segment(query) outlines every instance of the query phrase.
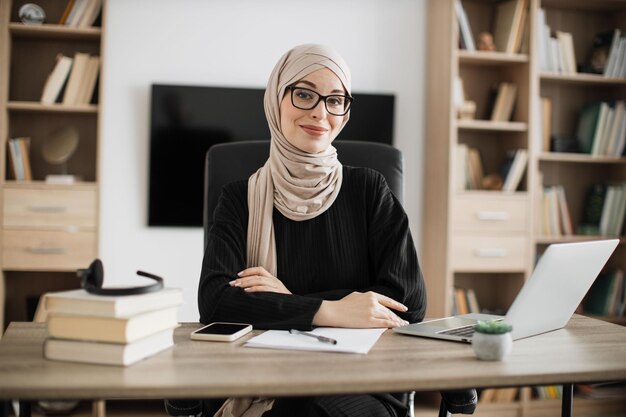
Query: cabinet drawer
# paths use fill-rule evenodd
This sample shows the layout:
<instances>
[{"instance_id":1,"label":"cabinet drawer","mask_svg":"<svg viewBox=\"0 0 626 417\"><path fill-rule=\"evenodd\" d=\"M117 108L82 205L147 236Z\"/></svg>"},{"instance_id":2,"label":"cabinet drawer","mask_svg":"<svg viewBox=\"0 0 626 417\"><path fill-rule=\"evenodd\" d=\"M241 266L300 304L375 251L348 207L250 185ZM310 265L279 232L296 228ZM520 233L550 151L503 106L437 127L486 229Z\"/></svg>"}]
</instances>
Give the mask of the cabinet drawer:
<instances>
[{"instance_id":1,"label":"cabinet drawer","mask_svg":"<svg viewBox=\"0 0 626 417\"><path fill-rule=\"evenodd\" d=\"M3 232L3 247L2 255L3 269L24 270L73 270L86 267L96 256L96 232L34 231L14 230L5 230Z\"/></svg>"},{"instance_id":2,"label":"cabinet drawer","mask_svg":"<svg viewBox=\"0 0 626 417\"><path fill-rule=\"evenodd\" d=\"M518 197L517 198L508 196L501 197L481 197L479 198L462 196L457 198L454 203L452 217L452 231L524 231L528 230L528 214L527 199Z\"/></svg>"},{"instance_id":3,"label":"cabinet drawer","mask_svg":"<svg viewBox=\"0 0 626 417\"><path fill-rule=\"evenodd\" d=\"M8 227L23 227L32 228L59 229L75 228L83 230L96 230L96 195L95 190L73 190L65 189L61 190L17 189L4 189L4 213L3 226Z\"/></svg>"},{"instance_id":4,"label":"cabinet drawer","mask_svg":"<svg viewBox=\"0 0 626 417\"><path fill-rule=\"evenodd\" d=\"M523 236L483 236L470 235L466 236L455 236L452 240L450 256L450 261L452 268L456 271L465 271L506 272L523 271L527 263L527 250L528 244L527 239Z\"/></svg>"}]
</instances>

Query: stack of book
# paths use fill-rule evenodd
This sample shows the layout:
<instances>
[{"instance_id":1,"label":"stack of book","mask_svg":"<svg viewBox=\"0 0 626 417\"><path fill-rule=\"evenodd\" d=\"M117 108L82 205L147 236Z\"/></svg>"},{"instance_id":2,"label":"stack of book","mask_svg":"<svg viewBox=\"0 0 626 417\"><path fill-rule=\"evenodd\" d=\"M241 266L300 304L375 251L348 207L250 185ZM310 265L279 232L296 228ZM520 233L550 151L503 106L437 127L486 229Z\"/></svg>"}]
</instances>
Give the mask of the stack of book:
<instances>
[{"instance_id":1,"label":"stack of book","mask_svg":"<svg viewBox=\"0 0 626 417\"><path fill-rule=\"evenodd\" d=\"M183 302L181 289L167 288L156 292L126 296L104 296L91 294L81 289L46 294L43 303L47 316L48 334L44 347L44 357L53 360L123 366L132 364L173 346L173 331L178 326L177 307Z\"/></svg>"},{"instance_id":2,"label":"stack of book","mask_svg":"<svg viewBox=\"0 0 626 417\"><path fill-rule=\"evenodd\" d=\"M623 100L618 100L614 102L607 102L599 101L587 103L581 110L578 122L576 135L580 148L582 152L597 156L608 156L619 157L623 155L626 149L626 115L625 104Z\"/></svg>"},{"instance_id":3,"label":"stack of book","mask_svg":"<svg viewBox=\"0 0 626 417\"><path fill-rule=\"evenodd\" d=\"M452 315L456 315L472 313L480 313L481 311L474 288L469 288L455 287L452 300Z\"/></svg>"},{"instance_id":4,"label":"stack of book","mask_svg":"<svg viewBox=\"0 0 626 417\"><path fill-rule=\"evenodd\" d=\"M570 212L565 193L564 187L559 184L554 186L544 187L542 199L542 216L543 220L542 225L542 234L545 236L557 237L564 236L571 236L574 232Z\"/></svg>"},{"instance_id":5,"label":"stack of book","mask_svg":"<svg viewBox=\"0 0 626 417\"><path fill-rule=\"evenodd\" d=\"M542 71L566 74L575 74L579 71L575 55L574 40L571 32L557 31L553 33L550 27L546 22L545 13L544 9L538 9L538 16L537 35L539 50L539 66Z\"/></svg>"},{"instance_id":6,"label":"stack of book","mask_svg":"<svg viewBox=\"0 0 626 417\"><path fill-rule=\"evenodd\" d=\"M56 63L45 83L40 101L44 104L53 104L57 102L61 102L65 105L85 105L90 103L96 89L100 64L100 60L99 56L93 56L87 53L78 52L72 57L58 55Z\"/></svg>"}]
</instances>

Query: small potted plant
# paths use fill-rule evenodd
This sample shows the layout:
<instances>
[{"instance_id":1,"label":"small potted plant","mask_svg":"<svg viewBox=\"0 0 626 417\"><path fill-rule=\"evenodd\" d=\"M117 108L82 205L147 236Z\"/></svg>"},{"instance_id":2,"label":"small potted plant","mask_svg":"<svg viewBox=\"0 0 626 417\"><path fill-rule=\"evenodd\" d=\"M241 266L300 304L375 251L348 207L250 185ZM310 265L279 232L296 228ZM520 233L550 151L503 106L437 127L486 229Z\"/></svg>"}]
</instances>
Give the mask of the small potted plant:
<instances>
[{"instance_id":1,"label":"small potted plant","mask_svg":"<svg viewBox=\"0 0 626 417\"><path fill-rule=\"evenodd\" d=\"M511 335L512 327L511 325L502 321L479 321L474 327L475 332L472 338L472 346L475 353L478 358L484 360L500 361L508 355L512 347L512 339Z\"/></svg>"}]
</instances>

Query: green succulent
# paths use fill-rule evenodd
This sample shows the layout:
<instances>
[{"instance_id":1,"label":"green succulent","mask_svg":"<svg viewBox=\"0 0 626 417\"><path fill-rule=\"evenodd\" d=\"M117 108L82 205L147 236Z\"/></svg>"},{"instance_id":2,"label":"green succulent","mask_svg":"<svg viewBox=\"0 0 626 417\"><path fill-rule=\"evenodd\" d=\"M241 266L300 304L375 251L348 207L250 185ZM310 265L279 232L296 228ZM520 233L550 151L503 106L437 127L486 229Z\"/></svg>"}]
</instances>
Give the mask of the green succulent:
<instances>
[{"instance_id":1,"label":"green succulent","mask_svg":"<svg viewBox=\"0 0 626 417\"><path fill-rule=\"evenodd\" d=\"M509 324L502 321L480 321L473 327L476 332L488 334L503 334L512 331L512 325Z\"/></svg>"}]
</instances>

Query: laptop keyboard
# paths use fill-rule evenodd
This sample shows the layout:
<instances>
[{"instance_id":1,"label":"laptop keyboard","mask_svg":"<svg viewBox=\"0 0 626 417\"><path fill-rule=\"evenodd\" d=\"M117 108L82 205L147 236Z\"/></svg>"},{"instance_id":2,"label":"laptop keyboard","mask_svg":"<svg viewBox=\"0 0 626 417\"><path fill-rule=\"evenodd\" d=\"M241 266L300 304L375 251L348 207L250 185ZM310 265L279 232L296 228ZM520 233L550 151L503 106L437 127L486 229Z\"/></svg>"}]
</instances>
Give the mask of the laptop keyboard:
<instances>
[{"instance_id":1,"label":"laptop keyboard","mask_svg":"<svg viewBox=\"0 0 626 417\"><path fill-rule=\"evenodd\" d=\"M469 325L467 326L460 327L439 332L437 333L441 334L451 335L471 338L473 336L474 332L474 325Z\"/></svg>"}]
</instances>

